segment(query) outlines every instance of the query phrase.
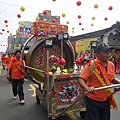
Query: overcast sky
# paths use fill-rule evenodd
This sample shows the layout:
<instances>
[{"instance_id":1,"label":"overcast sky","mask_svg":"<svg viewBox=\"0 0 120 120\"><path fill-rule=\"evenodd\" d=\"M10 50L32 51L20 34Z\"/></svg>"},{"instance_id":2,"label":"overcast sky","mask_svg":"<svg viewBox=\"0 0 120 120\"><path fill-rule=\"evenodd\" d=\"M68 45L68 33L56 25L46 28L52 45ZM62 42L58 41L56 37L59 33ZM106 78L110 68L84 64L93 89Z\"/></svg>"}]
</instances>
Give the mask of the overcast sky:
<instances>
[{"instance_id":1,"label":"overcast sky","mask_svg":"<svg viewBox=\"0 0 120 120\"><path fill-rule=\"evenodd\" d=\"M120 0L81 0L81 5L79 6L76 5L77 0L56 0L56 2L54 2L51 0L0 0L0 32L2 32L2 29L5 29L5 33L4 31L2 36L1 34L0 37L0 45L5 45L7 44L7 38L9 35L6 31L8 30L11 32L9 33L15 34L16 31L18 27L18 22L21 21L29 21L33 22L37 19L36 18L37 15L45 10L50 10L52 11L52 15L57 15L61 16L61 24L66 24L67 20L68 21L70 22L68 26L69 26L69 33L71 36L78 35L103 29L110 27L111 27L111 25L116 23L116 21L120 21ZM10 27L5 27L5 25L4 20L8 20L8 26ZM5 51L6 49L6 47L2 47L0 46L0 51ZM23 6L24 6L25 10L24 12L20 11L20 7ZM111 6L114 8L111 11L108 9L110 5ZM98 8L96 10L94 7L95 4L98 4ZM17 18L17 14L21 14L21 18ZM62 14L63 13L67 14L66 15L63 19ZM104 19L106 16L108 19L106 22ZM72 33L72 27L74 27L74 33ZM81 18L79 19L78 20L78 15L81 15ZM95 20L92 20L93 15L95 18ZM79 22L83 23L81 24L83 25L79 25ZM91 26L91 24L94 24L94 26ZM80 30L83 28L84 28L84 30Z\"/></svg>"}]
</instances>

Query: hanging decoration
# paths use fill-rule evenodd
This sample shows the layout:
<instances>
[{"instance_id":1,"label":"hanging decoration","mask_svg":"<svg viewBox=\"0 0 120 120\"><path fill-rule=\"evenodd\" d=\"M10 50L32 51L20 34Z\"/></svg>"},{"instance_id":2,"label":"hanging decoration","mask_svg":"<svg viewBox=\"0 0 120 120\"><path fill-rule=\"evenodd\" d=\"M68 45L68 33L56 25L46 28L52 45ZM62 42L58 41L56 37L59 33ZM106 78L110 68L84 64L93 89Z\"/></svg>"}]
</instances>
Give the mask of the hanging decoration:
<instances>
[{"instance_id":1,"label":"hanging decoration","mask_svg":"<svg viewBox=\"0 0 120 120\"><path fill-rule=\"evenodd\" d=\"M67 21L66 24L69 24L69 21Z\"/></svg>"},{"instance_id":2,"label":"hanging decoration","mask_svg":"<svg viewBox=\"0 0 120 120\"><path fill-rule=\"evenodd\" d=\"M111 11L113 8L111 5L108 9Z\"/></svg>"},{"instance_id":3,"label":"hanging decoration","mask_svg":"<svg viewBox=\"0 0 120 120\"><path fill-rule=\"evenodd\" d=\"M47 15L47 11L45 9L43 12L44 15Z\"/></svg>"},{"instance_id":4,"label":"hanging decoration","mask_svg":"<svg viewBox=\"0 0 120 120\"><path fill-rule=\"evenodd\" d=\"M81 17L81 15L78 15L79 20Z\"/></svg>"},{"instance_id":5,"label":"hanging decoration","mask_svg":"<svg viewBox=\"0 0 120 120\"><path fill-rule=\"evenodd\" d=\"M105 17L104 20L107 21L108 19L109 18Z\"/></svg>"},{"instance_id":6,"label":"hanging decoration","mask_svg":"<svg viewBox=\"0 0 120 120\"><path fill-rule=\"evenodd\" d=\"M24 26L24 22L19 23L23 26Z\"/></svg>"},{"instance_id":7,"label":"hanging decoration","mask_svg":"<svg viewBox=\"0 0 120 120\"><path fill-rule=\"evenodd\" d=\"M9 31L6 32L9 33Z\"/></svg>"},{"instance_id":8,"label":"hanging decoration","mask_svg":"<svg viewBox=\"0 0 120 120\"><path fill-rule=\"evenodd\" d=\"M39 17L36 17L36 21L39 21L40 20Z\"/></svg>"},{"instance_id":9,"label":"hanging decoration","mask_svg":"<svg viewBox=\"0 0 120 120\"><path fill-rule=\"evenodd\" d=\"M16 29L16 33L19 33L18 29L17 31Z\"/></svg>"},{"instance_id":10,"label":"hanging decoration","mask_svg":"<svg viewBox=\"0 0 120 120\"><path fill-rule=\"evenodd\" d=\"M21 18L21 15L19 14L16 16L19 18Z\"/></svg>"},{"instance_id":11,"label":"hanging decoration","mask_svg":"<svg viewBox=\"0 0 120 120\"><path fill-rule=\"evenodd\" d=\"M20 28L19 26L20 30L24 27L20 26Z\"/></svg>"},{"instance_id":12,"label":"hanging decoration","mask_svg":"<svg viewBox=\"0 0 120 120\"><path fill-rule=\"evenodd\" d=\"M74 30L74 27L71 29Z\"/></svg>"},{"instance_id":13,"label":"hanging decoration","mask_svg":"<svg viewBox=\"0 0 120 120\"><path fill-rule=\"evenodd\" d=\"M95 20L95 17L93 15L92 20Z\"/></svg>"},{"instance_id":14,"label":"hanging decoration","mask_svg":"<svg viewBox=\"0 0 120 120\"><path fill-rule=\"evenodd\" d=\"M76 3L78 7L79 6L81 5L81 1L77 1Z\"/></svg>"},{"instance_id":15,"label":"hanging decoration","mask_svg":"<svg viewBox=\"0 0 120 120\"><path fill-rule=\"evenodd\" d=\"M12 36L12 33L10 33L10 36Z\"/></svg>"},{"instance_id":16,"label":"hanging decoration","mask_svg":"<svg viewBox=\"0 0 120 120\"><path fill-rule=\"evenodd\" d=\"M5 24L6 27L8 27L8 24Z\"/></svg>"},{"instance_id":17,"label":"hanging decoration","mask_svg":"<svg viewBox=\"0 0 120 120\"><path fill-rule=\"evenodd\" d=\"M71 32L74 33L74 30Z\"/></svg>"},{"instance_id":18,"label":"hanging decoration","mask_svg":"<svg viewBox=\"0 0 120 120\"><path fill-rule=\"evenodd\" d=\"M6 23L8 23L8 21L6 20L3 21Z\"/></svg>"},{"instance_id":19,"label":"hanging decoration","mask_svg":"<svg viewBox=\"0 0 120 120\"><path fill-rule=\"evenodd\" d=\"M96 10L98 8L98 4L95 4L94 7Z\"/></svg>"},{"instance_id":20,"label":"hanging decoration","mask_svg":"<svg viewBox=\"0 0 120 120\"><path fill-rule=\"evenodd\" d=\"M91 24L91 26L94 26L94 24Z\"/></svg>"},{"instance_id":21,"label":"hanging decoration","mask_svg":"<svg viewBox=\"0 0 120 120\"><path fill-rule=\"evenodd\" d=\"M84 30L84 28L81 29Z\"/></svg>"},{"instance_id":22,"label":"hanging decoration","mask_svg":"<svg viewBox=\"0 0 120 120\"><path fill-rule=\"evenodd\" d=\"M65 17L66 16L65 13L62 13L62 17Z\"/></svg>"},{"instance_id":23,"label":"hanging decoration","mask_svg":"<svg viewBox=\"0 0 120 120\"><path fill-rule=\"evenodd\" d=\"M5 30L6 29L2 29L3 33Z\"/></svg>"},{"instance_id":24,"label":"hanging decoration","mask_svg":"<svg viewBox=\"0 0 120 120\"><path fill-rule=\"evenodd\" d=\"M2 36L2 32L0 32L0 33Z\"/></svg>"},{"instance_id":25,"label":"hanging decoration","mask_svg":"<svg viewBox=\"0 0 120 120\"><path fill-rule=\"evenodd\" d=\"M23 13L25 10L26 9L22 6L21 5L20 9Z\"/></svg>"},{"instance_id":26,"label":"hanging decoration","mask_svg":"<svg viewBox=\"0 0 120 120\"><path fill-rule=\"evenodd\" d=\"M80 25L82 25L81 21L79 24Z\"/></svg>"},{"instance_id":27,"label":"hanging decoration","mask_svg":"<svg viewBox=\"0 0 120 120\"><path fill-rule=\"evenodd\" d=\"M54 2L57 0L52 0Z\"/></svg>"}]
</instances>

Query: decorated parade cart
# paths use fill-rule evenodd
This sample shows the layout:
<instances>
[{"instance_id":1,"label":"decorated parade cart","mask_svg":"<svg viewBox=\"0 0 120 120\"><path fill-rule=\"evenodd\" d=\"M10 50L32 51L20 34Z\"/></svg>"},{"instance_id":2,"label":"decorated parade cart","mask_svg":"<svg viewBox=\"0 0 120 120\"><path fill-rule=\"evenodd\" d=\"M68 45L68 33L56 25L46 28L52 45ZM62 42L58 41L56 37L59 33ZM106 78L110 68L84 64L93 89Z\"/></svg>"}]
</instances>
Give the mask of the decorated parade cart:
<instances>
[{"instance_id":1,"label":"decorated parade cart","mask_svg":"<svg viewBox=\"0 0 120 120\"><path fill-rule=\"evenodd\" d=\"M38 84L39 87L36 87L36 99L37 103L43 104L46 109L48 113L48 118L53 118L55 119L63 114L62 111L66 109L83 94L83 92L82 88L78 85L77 81L80 73L78 69L77 71L74 63L75 61L75 54L74 49L70 41L69 42L68 28L66 25L54 24L49 23L45 22L34 22L33 25L33 35L28 39L23 47L23 58L26 62L26 66L24 66L24 68L26 76L34 82ZM79 102L69 109L68 111L73 112L81 112L81 113L86 111L85 106L84 100L82 98ZM26 49L27 47L27 51L26 53ZM29 50L28 48L29 45Z\"/></svg>"}]
</instances>

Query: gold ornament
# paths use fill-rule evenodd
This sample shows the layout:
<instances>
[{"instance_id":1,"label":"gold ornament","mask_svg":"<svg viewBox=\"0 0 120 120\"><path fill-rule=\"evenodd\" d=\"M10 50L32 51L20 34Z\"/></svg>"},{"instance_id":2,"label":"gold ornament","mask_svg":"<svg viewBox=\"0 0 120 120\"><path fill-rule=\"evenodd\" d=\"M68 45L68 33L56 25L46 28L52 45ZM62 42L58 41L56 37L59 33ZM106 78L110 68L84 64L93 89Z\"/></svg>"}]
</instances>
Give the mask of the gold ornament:
<instances>
[{"instance_id":1,"label":"gold ornament","mask_svg":"<svg viewBox=\"0 0 120 120\"><path fill-rule=\"evenodd\" d=\"M69 24L69 21L65 22L68 24Z\"/></svg>"},{"instance_id":2,"label":"gold ornament","mask_svg":"<svg viewBox=\"0 0 120 120\"><path fill-rule=\"evenodd\" d=\"M98 4L95 4L94 7L96 10L98 8Z\"/></svg>"},{"instance_id":3,"label":"gold ornament","mask_svg":"<svg viewBox=\"0 0 120 120\"><path fill-rule=\"evenodd\" d=\"M25 10L25 9L22 5L20 9L23 13Z\"/></svg>"},{"instance_id":4,"label":"gold ornament","mask_svg":"<svg viewBox=\"0 0 120 120\"><path fill-rule=\"evenodd\" d=\"M66 16L65 13L62 13L62 17L65 17Z\"/></svg>"},{"instance_id":5,"label":"gold ornament","mask_svg":"<svg viewBox=\"0 0 120 120\"><path fill-rule=\"evenodd\" d=\"M7 27L8 27L8 24L4 25Z\"/></svg>"},{"instance_id":6,"label":"gold ornament","mask_svg":"<svg viewBox=\"0 0 120 120\"><path fill-rule=\"evenodd\" d=\"M71 29L74 30L74 27Z\"/></svg>"},{"instance_id":7,"label":"gold ornament","mask_svg":"<svg viewBox=\"0 0 120 120\"><path fill-rule=\"evenodd\" d=\"M24 24L24 22L21 22L22 27Z\"/></svg>"},{"instance_id":8,"label":"gold ornament","mask_svg":"<svg viewBox=\"0 0 120 120\"><path fill-rule=\"evenodd\" d=\"M95 17L93 15L92 20L95 20Z\"/></svg>"},{"instance_id":9,"label":"gold ornament","mask_svg":"<svg viewBox=\"0 0 120 120\"><path fill-rule=\"evenodd\" d=\"M94 24L91 24L91 26L94 26Z\"/></svg>"},{"instance_id":10,"label":"gold ornament","mask_svg":"<svg viewBox=\"0 0 120 120\"><path fill-rule=\"evenodd\" d=\"M39 17L36 17L36 21L39 21L40 20Z\"/></svg>"}]
</instances>

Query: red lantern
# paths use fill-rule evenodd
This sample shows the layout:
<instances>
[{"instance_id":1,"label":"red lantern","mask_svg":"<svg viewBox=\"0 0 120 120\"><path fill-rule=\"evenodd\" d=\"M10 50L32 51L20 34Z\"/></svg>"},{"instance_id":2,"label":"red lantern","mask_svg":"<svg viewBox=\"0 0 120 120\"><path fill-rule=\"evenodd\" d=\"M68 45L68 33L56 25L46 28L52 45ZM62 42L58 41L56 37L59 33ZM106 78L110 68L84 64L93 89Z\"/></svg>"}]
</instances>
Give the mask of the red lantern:
<instances>
[{"instance_id":1,"label":"red lantern","mask_svg":"<svg viewBox=\"0 0 120 120\"><path fill-rule=\"evenodd\" d=\"M76 63L77 65L81 65L82 63L82 57L81 59L80 57L76 59Z\"/></svg>"},{"instance_id":2,"label":"red lantern","mask_svg":"<svg viewBox=\"0 0 120 120\"><path fill-rule=\"evenodd\" d=\"M24 27L20 26L19 28L22 29Z\"/></svg>"},{"instance_id":3,"label":"red lantern","mask_svg":"<svg viewBox=\"0 0 120 120\"><path fill-rule=\"evenodd\" d=\"M107 21L108 19L109 18L105 17L104 20Z\"/></svg>"},{"instance_id":4,"label":"red lantern","mask_svg":"<svg viewBox=\"0 0 120 120\"><path fill-rule=\"evenodd\" d=\"M81 15L78 15L79 20L81 17Z\"/></svg>"},{"instance_id":5,"label":"red lantern","mask_svg":"<svg viewBox=\"0 0 120 120\"><path fill-rule=\"evenodd\" d=\"M0 34L2 35L1 31Z\"/></svg>"},{"instance_id":6,"label":"red lantern","mask_svg":"<svg viewBox=\"0 0 120 120\"><path fill-rule=\"evenodd\" d=\"M107 9L112 10L114 8L111 6Z\"/></svg>"},{"instance_id":7,"label":"red lantern","mask_svg":"<svg viewBox=\"0 0 120 120\"><path fill-rule=\"evenodd\" d=\"M16 16L19 18L21 18L21 15L19 14Z\"/></svg>"},{"instance_id":8,"label":"red lantern","mask_svg":"<svg viewBox=\"0 0 120 120\"><path fill-rule=\"evenodd\" d=\"M8 23L8 21L6 20L3 21L6 23Z\"/></svg>"},{"instance_id":9,"label":"red lantern","mask_svg":"<svg viewBox=\"0 0 120 120\"><path fill-rule=\"evenodd\" d=\"M43 14L46 15L47 13L46 9L45 11L44 9Z\"/></svg>"},{"instance_id":10,"label":"red lantern","mask_svg":"<svg viewBox=\"0 0 120 120\"><path fill-rule=\"evenodd\" d=\"M6 32L9 33L9 31Z\"/></svg>"},{"instance_id":11,"label":"red lantern","mask_svg":"<svg viewBox=\"0 0 120 120\"><path fill-rule=\"evenodd\" d=\"M57 20L53 19L52 22L55 23L56 21Z\"/></svg>"},{"instance_id":12,"label":"red lantern","mask_svg":"<svg viewBox=\"0 0 120 120\"><path fill-rule=\"evenodd\" d=\"M80 6L81 5L81 1L77 1L76 5L77 3L77 6Z\"/></svg>"},{"instance_id":13,"label":"red lantern","mask_svg":"<svg viewBox=\"0 0 120 120\"><path fill-rule=\"evenodd\" d=\"M2 29L3 33L5 30L6 29Z\"/></svg>"},{"instance_id":14,"label":"red lantern","mask_svg":"<svg viewBox=\"0 0 120 120\"><path fill-rule=\"evenodd\" d=\"M82 25L82 23L79 23L79 25Z\"/></svg>"},{"instance_id":15,"label":"red lantern","mask_svg":"<svg viewBox=\"0 0 120 120\"><path fill-rule=\"evenodd\" d=\"M65 65L66 63L65 59L63 58L61 58L59 62L60 65Z\"/></svg>"},{"instance_id":16,"label":"red lantern","mask_svg":"<svg viewBox=\"0 0 120 120\"><path fill-rule=\"evenodd\" d=\"M81 29L84 30L84 28Z\"/></svg>"}]
</instances>

